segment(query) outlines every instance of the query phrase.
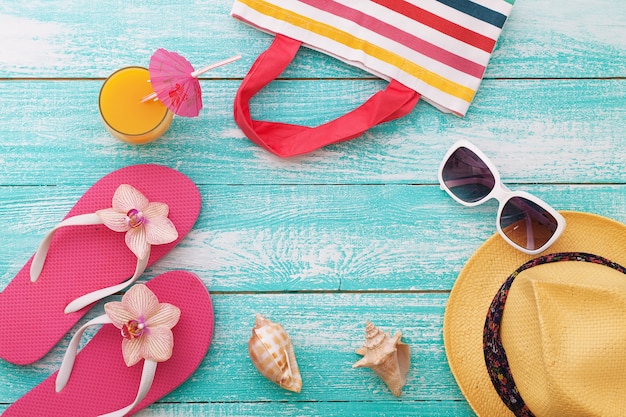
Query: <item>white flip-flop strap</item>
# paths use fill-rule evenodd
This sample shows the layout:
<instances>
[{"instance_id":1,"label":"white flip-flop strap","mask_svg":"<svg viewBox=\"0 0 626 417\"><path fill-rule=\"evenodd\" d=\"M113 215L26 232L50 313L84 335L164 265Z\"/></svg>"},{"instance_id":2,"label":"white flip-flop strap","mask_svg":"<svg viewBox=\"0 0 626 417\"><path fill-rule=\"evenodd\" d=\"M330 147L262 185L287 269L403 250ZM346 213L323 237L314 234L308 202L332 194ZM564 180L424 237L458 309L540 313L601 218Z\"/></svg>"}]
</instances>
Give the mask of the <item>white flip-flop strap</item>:
<instances>
[{"instance_id":1,"label":"white flip-flop strap","mask_svg":"<svg viewBox=\"0 0 626 417\"><path fill-rule=\"evenodd\" d=\"M85 330L90 326L113 323L106 314L97 317L84 324L73 336L66 351L56 378L56 387L55 385L56 392L60 392L66 385L71 374L76 356L80 340Z\"/></svg>"},{"instance_id":2,"label":"white flip-flop strap","mask_svg":"<svg viewBox=\"0 0 626 417\"><path fill-rule=\"evenodd\" d=\"M95 325L108 324L112 323L109 317L105 314L91 320L82 326L71 339L65 354L60 368L57 375L55 388L57 393L61 391L66 385L69 380L77 354L77 351L80 340L86 328ZM100 417L120 417L124 416L139 404L145 397L148 393L152 385L156 371L157 362L149 360L144 360L141 378L137 394L134 401L129 405L121 409L102 415Z\"/></svg>"},{"instance_id":3,"label":"white flip-flop strap","mask_svg":"<svg viewBox=\"0 0 626 417\"><path fill-rule=\"evenodd\" d=\"M119 410L98 416L101 417L123 417L139 404L145 397L148 393L152 385L156 371L157 362L149 360L144 360L144 361L140 383L137 395L133 403Z\"/></svg>"},{"instance_id":4,"label":"white flip-flop strap","mask_svg":"<svg viewBox=\"0 0 626 417\"><path fill-rule=\"evenodd\" d=\"M89 225L103 224L102 220L94 213L91 213L74 216L66 219L62 221L47 233L36 252L33 258L30 269L30 276L31 282L35 282L39 277L43 268L52 238L56 231L62 227L68 226Z\"/></svg>"},{"instance_id":5,"label":"white flip-flop strap","mask_svg":"<svg viewBox=\"0 0 626 417\"><path fill-rule=\"evenodd\" d=\"M71 226L79 226L103 224L103 221L94 213L89 213L71 217L64 220L54 227L44 238L36 252L31 263L30 272L31 282L36 282L42 271L52 238L56 231L62 227ZM97 290L82 296L74 300L67 305L64 311L67 314L75 312L91 304L117 292L122 290L137 280L137 279L144 272L147 265L150 253L150 247L144 259L138 259L135 272L131 278L120 284Z\"/></svg>"},{"instance_id":6,"label":"white flip-flop strap","mask_svg":"<svg viewBox=\"0 0 626 417\"><path fill-rule=\"evenodd\" d=\"M142 275L147 265L150 253L150 247L144 259L138 259L135 272L131 278L126 281L119 284L98 290L95 291L82 296L74 300L67 305L64 311L67 314L75 312L85 307L110 295L114 294L130 285L138 279L138 277Z\"/></svg>"}]
</instances>

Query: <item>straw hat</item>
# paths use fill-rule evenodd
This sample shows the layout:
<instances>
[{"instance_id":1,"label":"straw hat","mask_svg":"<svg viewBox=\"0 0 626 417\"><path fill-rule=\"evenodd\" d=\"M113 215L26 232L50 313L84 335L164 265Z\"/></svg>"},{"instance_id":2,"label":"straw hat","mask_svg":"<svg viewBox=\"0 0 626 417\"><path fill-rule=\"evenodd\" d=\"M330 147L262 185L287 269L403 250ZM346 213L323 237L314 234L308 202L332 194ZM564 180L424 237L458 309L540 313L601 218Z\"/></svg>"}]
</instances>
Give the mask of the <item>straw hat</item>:
<instances>
[{"instance_id":1,"label":"straw hat","mask_svg":"<svg viewBox=\"0 0 626 417\"><path fill-rule=\"evenodd\" d=\"M626 266L626 225L597 215L562 211L568 226L557 242L537 258L515 250L498 235L491 237L475 252L461 272L451 292L444 316L444 343L451 370L470 405L479 416L514 416L498 394L488 372L483 345L483 333L489 310L491 319L486 331L499 335L506 353L504 359L498 356L502 351L492 344L499 339L492 335L487 337L486 351L490 355L491 369L496 380L505 384L501 389L504 398L518 406L524 402L531 414L518 411L517 415L554 416L626 416L626 270L620 270L620 264ZM514 397L506 383L516 386L522 400ZM502 374L503 360L508 360L510 375ZM499 333L498 328L499 308L503 308ZM570 252L588 253L595 256L574 255ZM500 290L506 280L511 288ZM525 263L525 270L512 274ZM603 258L619 265L608 265Z\"/></svg>"}]
</instances>

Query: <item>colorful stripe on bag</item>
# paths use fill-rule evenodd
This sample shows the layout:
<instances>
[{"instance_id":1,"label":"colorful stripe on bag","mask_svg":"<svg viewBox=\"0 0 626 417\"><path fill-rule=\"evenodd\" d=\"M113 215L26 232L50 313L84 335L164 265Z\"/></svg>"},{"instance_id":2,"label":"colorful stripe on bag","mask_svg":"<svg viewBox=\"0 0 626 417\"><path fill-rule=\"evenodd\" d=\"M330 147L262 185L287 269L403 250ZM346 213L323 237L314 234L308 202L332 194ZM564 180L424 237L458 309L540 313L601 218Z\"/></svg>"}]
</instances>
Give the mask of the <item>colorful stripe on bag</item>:
<instances>
[{"instance_id":1,"label":"colorful stripe on bag","mask_svg":"<svg viewBox=\"0 0 626 417\"><path fill-rule=\"evenodd\" d=\"M232 15L263 30L288 36L301 41L306 45L324 52L387 79L395 79L420 93L422 97L441 109L461 115L465 114L477 90L494 47L513 4L513 0L273 0L235 0Z\"/></svg>"}]
</instances>

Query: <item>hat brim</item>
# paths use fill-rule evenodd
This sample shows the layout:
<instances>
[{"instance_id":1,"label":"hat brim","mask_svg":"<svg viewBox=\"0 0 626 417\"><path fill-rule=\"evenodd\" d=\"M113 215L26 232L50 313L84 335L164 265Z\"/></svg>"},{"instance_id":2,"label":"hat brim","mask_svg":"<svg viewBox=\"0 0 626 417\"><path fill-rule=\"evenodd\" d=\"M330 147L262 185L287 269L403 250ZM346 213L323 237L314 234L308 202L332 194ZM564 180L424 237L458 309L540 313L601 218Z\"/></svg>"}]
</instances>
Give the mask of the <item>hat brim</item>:
<instances>
[{"instance_id":1,"label":"hat brim","mask_svg":"<svg viewBox=\"0 0 626 417\"><path fill-rule=\"evenodd\" d=\"M483 351L483 329L488 308L496 293L502 284L519 266L540 255L527 255L513 248L497 234L487 240L471 257L460 273L453 287L445 310L443 327L444 345L450 368L463 394L476 414L480 416L515 416L512 412L506 407L494 389L486 369ZM604 217L587 213L565 211L560 213L565 217L567 226L561 237L549 248L543 254L562 252L586 252L602 256L621 265L626 265L626 225Z\"/></svg>"}]
</instances>

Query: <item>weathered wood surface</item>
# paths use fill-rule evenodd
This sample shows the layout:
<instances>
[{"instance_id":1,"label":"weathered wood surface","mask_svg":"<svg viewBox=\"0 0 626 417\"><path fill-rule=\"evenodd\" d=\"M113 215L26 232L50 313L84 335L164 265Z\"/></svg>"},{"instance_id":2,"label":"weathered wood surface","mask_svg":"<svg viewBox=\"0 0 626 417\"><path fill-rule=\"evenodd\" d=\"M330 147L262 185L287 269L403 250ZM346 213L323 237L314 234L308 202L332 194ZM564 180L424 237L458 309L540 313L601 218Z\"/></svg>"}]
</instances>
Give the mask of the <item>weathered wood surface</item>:
<instances>
[{"instance_id":1,"label":"weathered wood surface","mask_svg":"<svg viewBox=\"0 0 626 417\"><path fill-rule=\"evenodd\" d=\"M441 113L428 104L420 102L415 110L403 119L374 128L355 140L327 147L304 156L282 160L248 141L233 122L232 103L239 81L202 81L206 110L196 119L175 118L171 129L158 141L139 147L113 141L102 126L97 107L97 95L102 81L7 81L0 84L0 104L3 120L1 131L5 140L0 142L0 185L90 185L113 169L139 162L153 162L175 167L200 184L360 184L383 183L434 184L440 160L448 147L458 139L468 139L478 144L498 166L505 181L535 183L625 182L624 153L616 152L622 145L626 115L624 79L561 80L485 80L467 117L463 119ZM321 124L355 107L383 85L383 81L337 80L311 81L280 81L260 95L252 110L255 117L312 125Z\"/></svg>"},{"instance_id":2,"label":"weathered wood surface","mask_svg":"<svg viewBox=\"0 0 626 417\"><path fill-rule=\"evenodd\" d=\"M268 46L272 38L229 17L231 0L195 2L148 1L57 2L4 0L0 5L0 225L3 241L0 251L0 289L4 288L35 250L42 236L56 224L91 184L112 170L136 163L158 163L178 169L199 185L204 204L197 224L182 244L146 272L144 280L171 269L188 269L203 278L215 301L215 336L210 352L190 381L139 415L293 416L473 415L448 369L440 331L448 293L469 255L495 231L495 203L471 209L456 205L437 185L436 172L442 156L454 141L463 138L473 141L490 156L511 188L528 190L560 209L594 212L626 223L626 9L620 0L542 2L535 0L518 0L486 73L486 77L466 118L443 114L423 102L406 118L374 128L360 138L292 159L279 159L247 141L232 119L232 101L238 85L256 56ZM108 136L99 118L96 99L104 77L126 65L147 65L151 53L159 46L179 51L198 67L241 52L242 60L202 76L204 109L197 119L176 118L164 138L143 146L129 146ZM314 51L303 49L289 69L253 101L254 117L313 125L323 123L351 109L384 86L385 82ZM299 396L282 390L260 377L247 358L246 343L257 311L283 324L292 336L304 380L304 389ZM363 337L366 318L391 331L401 330L414 358L403 395L396 399L368 369L351 369ZM40 362L23 368L0 361L0 412L58 368L68 337Z\"/></svg>"},{"instance_id":3,"label":"weathered wood surface","mask_svg":"<svg viewBox=\"0 0 626 417\"><path fill-rule=\"evenodd\" d=\"M244 55L239 65L217 69L202 76L205 78L241 78L256 56L269 45L271 37L230 18L231 0L169 2L164 0L127 2L119 0L107 0L94 3L88 0L72 0L56 5L43 0L24 1L5 0L0 11L0 34L3 40L0 58L0 77L55 78L107 77L113 70L126 65L147 65L150 56L157 47L182 51L197 66L220 60L238 51ZM487 78L561 78L624 77L624 27L626 23L626 9L616 0L597 0L592 3L584 0L541 2L534 0L517 0L487 71ZM317 53L305 51L285 74L287 78L320 77L337 78L363 76L362 72L330 58L320 59Z\"/></svg>"}]
</instances>

